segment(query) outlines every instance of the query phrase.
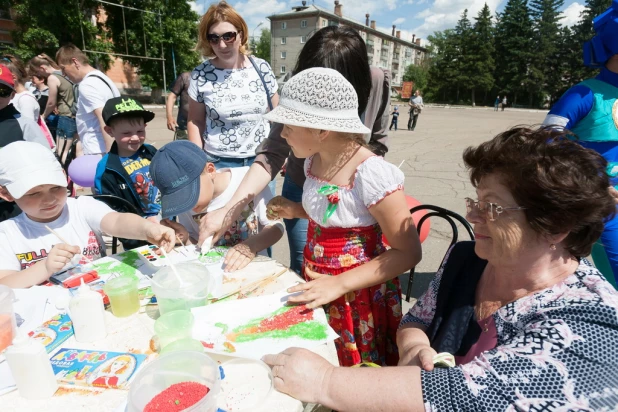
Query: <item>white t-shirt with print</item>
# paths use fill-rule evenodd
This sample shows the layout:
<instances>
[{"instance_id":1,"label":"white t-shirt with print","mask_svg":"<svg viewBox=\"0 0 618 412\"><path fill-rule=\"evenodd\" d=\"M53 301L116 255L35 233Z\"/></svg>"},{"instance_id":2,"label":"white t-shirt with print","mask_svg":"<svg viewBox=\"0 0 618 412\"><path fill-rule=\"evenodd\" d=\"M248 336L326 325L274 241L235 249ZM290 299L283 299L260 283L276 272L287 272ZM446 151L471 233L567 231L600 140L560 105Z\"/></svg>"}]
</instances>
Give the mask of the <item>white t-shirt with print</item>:
<instances>
[{"instance_id":1,"label":"white t-shirt with print","mask_svg":"<svg viewBox=\"0 0 618 412\"><path fill-rule=\"evenodd\" d=\"M94 112L96 109L103 108L105 104L110 98L120 96L120 93L112 81L104 74L101 71L95 70L88 73L79 84L79 92L78 107L76 115L76 124L79 137L82 144L84 154L89 155L94 154L107 153L106 146L98 118ZM102 78L94 77L95 75Z\"/></svg>"},{"instance_id":2,"label":"white t-shirt with print","mask_svg":"<svg viewBox=\"0 0 618 412\"><path fill-rule=\"evenodd\" d=\"M38 121L40 114L40 106L38 101L34 94L28 91L25 91L20 93L16 93L11 101L13 105L20 113L23 117L28 118L35 122L39 122Z\"/></svg>"},{"instance_id":3,"label":"white t-shirt with print","mask_svg":"<svg viewBox=\"0 0 618 412\"><path fill-rule=\"evenodd\" d=\"M79 246L82 254L92 260L105 256L105 244L101 236L100 223L104 216L113 211L107 205L88 196L81 196L77 198L68 198L65 206L59 218L52 222L46 223L35 222L23 213L13 218L0 223L0 270L14 270L18 271L26 269L37 262L46 258L53 246L63 242L45 228L46 224L72 245ZM78 263L88 263L82 258L77 257L66 266Z\"/></svg>"},{"instance_id":4,"label":"white t-shirt with print","mask_svg":"<svg viewBox=\"0 0 618 412\"><path fill-rule=\"evenodd\" d=\"M205 104L206 115L204 132L205 150L211 155L233 158L245 158L255 156L255 151L258 145L268 136L270 129L269 123L261 117L269 110L266 92L259 75L251 63L247 62L247 67L236 69L218 69L206 60L192 71L189 89L189 95L194 101ZM269 64L264 60L252 57L263 76L271 97L276 94L278 87L275 77Z\"/></svg>"},{"instance_id":5,"label":"white t-shirt with print","mask_svg":"<svg viewBox=\"0 0 618 412\"><path fill-rule=\"evenodd\" d=\"M266 208L267 204L273 197L270 189L267 187L255 197L243 211L238 219L221 237L216 246L233 246L245 240L249 237L256 234L265 227L275 225L283 232L285 230L282 222L278 221L269 220L266 214ZM244 177L249 172L249 167L241 167L237 168L223 168L216 173L230 172L231 176L229 185L220 195L212 199L206 210L207 213L223 208L230 200L241 183ZM178 216L178 222L184 226L188 231L190 236L197 240L199 236L199 218L205 214L203 213L196 214L190 211ZM259 253L265 255L265 250Z\"/></svg>"}]
</instances>

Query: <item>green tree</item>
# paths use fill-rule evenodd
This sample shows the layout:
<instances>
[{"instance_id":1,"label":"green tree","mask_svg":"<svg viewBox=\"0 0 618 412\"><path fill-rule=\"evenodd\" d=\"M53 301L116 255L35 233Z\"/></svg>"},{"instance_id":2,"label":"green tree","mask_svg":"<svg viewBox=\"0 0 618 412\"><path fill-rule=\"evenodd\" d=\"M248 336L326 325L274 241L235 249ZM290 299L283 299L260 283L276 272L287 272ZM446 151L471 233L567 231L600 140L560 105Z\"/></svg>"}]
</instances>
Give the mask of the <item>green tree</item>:
<instances>
[{"instance_id":1,"label":"green tree","mask_svg":"<svg viewBox=\"0 0 618 412\"><path fill-rule=\"evenodd\" d=\"M473 70L473 61L470 55L473 33L471 23L467 16L468 10L465 9L456 25L455 30L454 44L456 49L456 58L455 62L456 68L456 102L459 102L461 89L467 90L470 89L473 77L476 75Z\"/></svg>"},{"instance_id":2,"label":"green tree","mask_svg":"<svg viewBox=\"0 0 618 412\"><path fill-rule=\"evenodd\" d=\"M427 87L429 74L428 69L425 64L417 65L412 64L407 66L404 73L403 78L404 81L410 81L414 82L414 89L424 91Z\"/></svg>"},{"instance_id":3,"label":"green tree","mask_svg":"<svg viewBox=\"0 0 618 412\"><path fill-rule=\"evenodd\" d=\"M256 43L254 38L251 47L254 55L270 63L271 63L271 34L269 30L265 28L262 28L259 40Z\"/></svg>"},{"instance_id":4,"label":"green tree","mask_svg":"<svg viewBox=\"0 0 618 412\"><path fill-rule=\"evenodd\" d=\"M452 96L452 91L456 88L458 71L457 61L456 32L452 29L448 29L441 32L436 32L432 35L428 36L429 45L429 70L428 91L426 95L430 100L447 102L451 100Z\"/></svg>"},{"instance_id":5,"label":"green tree","mask_svg":"<svg viewBox=\"0 0 618 412\"><path fill-rule=\"evenodd\" d=\"M469 53L470 67L473 74L471 78L471 91L472 105L476 105L475 90L479 89L484 92L483 101L486 103L488 93L494 85L494 79L495 61L494 57L495 53L494 37L491 12L486 2L484 6L475 18L474 26L472 32Z\"/></svg>"},{"instance_id":6,"label":"green tree","mask_svg":"<svg viewBox=\"0 0 618 412\"><path fill-rule=\"evenodd\" d=\"M68 2L64 0L0 0L0 9L7 10L13 10L11 14L18 29L11 32L15 45L7 50L25 60L27 60L43 51L53 57L60 46L70 42L82 48L84 42L89 50L105 52L111 51L111 45L107 42L105 33L100 26L92 23L90 16L99 14L97 7L100 3L93 0L80 0L81 13L76 2ZM102 63L107 63L110 59L102 59Z\"/></svg>"},{"instance_id":7,"label":"green tree","mask_svg":"<svg viewBox=\"0 0 618 412\"><path fill-rule=\"evenodd\" d=\"M557 94L562 74L561 68L562 62L558 53L560 46L560 21L563 17L561 15L560 9L564 4L564 0L531 0L530 7L533 20L534 33L533 36L535 46L534 49L534 57L532 61L531 70L539 86L539 92L550 97L551 102L557 100ZM533 98L534 93L530 93L530 97Z\"/></svg>"},{"instance_id":8,"label":"green tree","mask_svg":"<svg viewBox=\"0 0 618 412\"><path fill-rule=\"evenodd\" d=\"M197 39L197 24L199 17L191 8L187 0L123 0L122 5L148 11L146 12L106 5L107 19L104 26L109 30L114 52L123 55L130 55L154 58L165 57L165 71L168 85L173 80L174 66L175 62L177 73L193 69L199 62L199 55L194 50ZM123 56L122 59L129 62L138 69L142 84L155 88L163 88L163 73L161 61L144 58Z\"/></svg>"},{"instance_id":9,"label":"green tree","mask_svg":"<svg viewBox=\"0 0 618 412\"><path fill-rule=\"evenodd\" d=\"M531 64L534 49L532 25L526 0L508 0L503 12L498 14L498 21L496 25L496 72L495 76L499 92L510 94L509 98L515 105L520 97L535 89L538 84L538 73L532 70Z\"/></svg>"}]
</instances>

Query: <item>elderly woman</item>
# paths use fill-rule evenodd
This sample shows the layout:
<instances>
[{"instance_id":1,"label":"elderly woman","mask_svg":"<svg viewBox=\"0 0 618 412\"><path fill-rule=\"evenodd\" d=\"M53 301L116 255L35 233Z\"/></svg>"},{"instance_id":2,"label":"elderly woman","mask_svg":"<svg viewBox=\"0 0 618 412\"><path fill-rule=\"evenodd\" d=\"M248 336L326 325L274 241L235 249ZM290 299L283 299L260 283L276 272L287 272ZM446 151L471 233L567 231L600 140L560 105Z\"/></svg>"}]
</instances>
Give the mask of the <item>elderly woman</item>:
<instances>
[{"instance_id":1,"label":"elderly woman","mask_svg":"<svg viewBox=\"0 0 618 412\"><path fill-rule=\"evenodd\" d=\"M205 150L211 162L219 169L249 166L253 163L258 145L269 135L270 124L261 115L278 104L277 82L269 64L264 60L249 56L247 48L248 30L246 22L230 5L223 1L212 5L201 19L197 50L208 59L193 70L188 91L190 97L187 129L189 140Z\"/></svg>"},{"instance_id":2,"label":"elderly woman","mask_svg":"<svg viewBox=\"0 0 618 412\"><path fill-rule=\"evenodd\" d=\"M611 285L585 258L603 230L603 221L614 213L615 205L607 189L610 180L605 172L606 162L600 155L568 140L565 132L516 128L500 135L476 148L468 148L463 155L479 200L466 198L467 218L474 226L476 241L459 243L449 251L428 290L404 318L397 334L401 366L394 368L337 368L309 351L293 349L264 358L272 366L277 389L303 400L321 403L337 410L439 411L462 410L612 410L618 403L618 353L614 350L618 337L618 294ZM456 356L458 366L450 368L434 368L433 355L447 351Z\"/></svg>"}]
</instances>

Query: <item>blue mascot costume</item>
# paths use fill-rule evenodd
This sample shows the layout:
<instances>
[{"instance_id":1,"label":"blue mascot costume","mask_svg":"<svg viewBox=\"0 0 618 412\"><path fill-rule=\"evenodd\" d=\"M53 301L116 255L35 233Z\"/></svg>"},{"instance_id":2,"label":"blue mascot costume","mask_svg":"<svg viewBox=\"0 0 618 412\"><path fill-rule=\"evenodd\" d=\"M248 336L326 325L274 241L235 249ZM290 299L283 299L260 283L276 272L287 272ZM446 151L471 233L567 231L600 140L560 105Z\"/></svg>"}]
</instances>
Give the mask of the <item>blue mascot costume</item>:
<instances>
[{"instance_id":1,"label":"blue mascot costume","mask_svg":"<svg viewBox=\"0 0 618 412\"><path fill-rule=\"evenodd\" d=\"M618 188L618 0L614 0L610 8L594 20L595 37L584 45L584 64L589 67L601 68L600 74L594 78L586 80L569 89L553 107L544 121L544 125L560 126L570 130L579 137L579 142L585 147L596 151L604 156L608 162L608 171L614 187ZM601 238L594 247L592 255L596 266L616 288L618 281L618 216L607 222Z\"/></svg>"}]
</instances>

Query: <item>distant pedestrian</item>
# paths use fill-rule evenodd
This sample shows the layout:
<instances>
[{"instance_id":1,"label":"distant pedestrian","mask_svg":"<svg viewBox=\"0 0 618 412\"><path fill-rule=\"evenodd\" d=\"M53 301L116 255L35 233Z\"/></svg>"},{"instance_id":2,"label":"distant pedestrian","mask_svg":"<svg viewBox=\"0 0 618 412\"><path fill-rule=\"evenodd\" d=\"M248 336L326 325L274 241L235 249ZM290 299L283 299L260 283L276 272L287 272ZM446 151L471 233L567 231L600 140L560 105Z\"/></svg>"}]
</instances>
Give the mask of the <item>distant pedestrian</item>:
<instances>
[{"instance_id":1,"label":"distant pedestrian","mask_svg":"<svg viewBox=\"0 0 618 412\"><path fill-rule=\"evenodd\" d=\"M411 98L409 103L410 109L410 117L408 123L408 131L414 131L416 126L418 117L422 110L424 106L423 101L420 90L416 90L415 95Z\"/></svg>"},{"instance_id":2,"label":"distant pedestrian","mask_svg":"<svg viewBox=\"0 0 618 412\"><path fill-rule=\"evenodd\" d=\"M500 97L499 94L496 98L494 105L494 109L496 109L493 111L498 111L500 103Z\"/></svg>"},{"instance_id":3,"label":"distant pedestrian","mask_svg":"<svg viewBox=\"0 0 618 412\"><path fill-rule=\"evenodd\" d=\"M393 112L390 114L393 116L392 119L389 129L390 131L394 126L395 130L396 131L397 131L398 119L399 114L397 105L396 107L395 105Z\"/></svg>"},{"instance_id":4,"label":"distant pedestrian","mask_svg":"<svg viewBox=\"0 0 618 412\"><path fill-rule=\"evenodd\" d=\"M506 94L503 98L502 103L502 110L503 112L507 104L507 98Z\"/></svg>"},{"instance_id":5,"label":"distant pedestrian","mask_svg":"<svg viewBox=\"0 0 618 412\"><path fill-rule=\"evenodd\" d=\"M189 96L188 91L191 79L191 72L185 72L180 74L171 87L166 103L167 128L171 131L175 131L174 140L180 139L185 141L188 137L187 130L187 125L189 102ZM175 120L173 117L173 108L178 97L180 98L177 117Z\"/></svg>"}]
</instances>

